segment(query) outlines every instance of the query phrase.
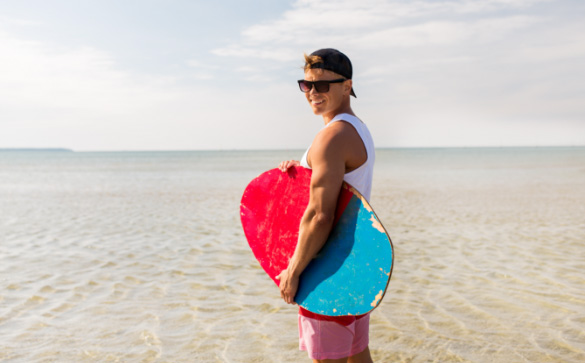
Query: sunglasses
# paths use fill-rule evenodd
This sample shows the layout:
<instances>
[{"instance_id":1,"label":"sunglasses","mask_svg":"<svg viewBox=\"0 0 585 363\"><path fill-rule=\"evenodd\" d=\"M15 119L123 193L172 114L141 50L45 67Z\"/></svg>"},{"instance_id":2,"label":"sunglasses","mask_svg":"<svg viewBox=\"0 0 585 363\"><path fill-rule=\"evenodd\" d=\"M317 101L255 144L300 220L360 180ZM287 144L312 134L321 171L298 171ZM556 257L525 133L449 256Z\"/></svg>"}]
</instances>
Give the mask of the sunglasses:
<instances>
[{"instance_id":1,"label":"sunglasses","mask_svg":"<svg viewBox=\"0 0 585 363\"><path fill-rule=\"evenodd\" d=\"M317 93L325 93L329 91L331 83L340 83L346 81L346 79L337 79L335 80L327 80L317 81L313 82L305 80L298 80L299 87L302 92L306 93L310 92L313 87L314 86Z\"/></svg>"}]
</instances>

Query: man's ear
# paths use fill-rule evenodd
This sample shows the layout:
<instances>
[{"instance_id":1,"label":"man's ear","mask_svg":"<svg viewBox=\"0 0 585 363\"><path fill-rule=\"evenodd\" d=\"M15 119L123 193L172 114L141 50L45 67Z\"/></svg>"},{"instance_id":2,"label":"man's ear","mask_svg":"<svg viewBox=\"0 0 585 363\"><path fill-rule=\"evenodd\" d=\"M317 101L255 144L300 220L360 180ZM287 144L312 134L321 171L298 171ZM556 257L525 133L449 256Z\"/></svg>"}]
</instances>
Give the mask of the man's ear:
<instances>
[{"instance_id":1,"label":"man's ear","mask_svg":"<svg viewBox=\"0 0 585 363\"><path fill-rule=\"evenodd\" d=\"M352 87L352 81L351 79L344 82L344 94L350 95Z\"/></svg>"}]
</instances>

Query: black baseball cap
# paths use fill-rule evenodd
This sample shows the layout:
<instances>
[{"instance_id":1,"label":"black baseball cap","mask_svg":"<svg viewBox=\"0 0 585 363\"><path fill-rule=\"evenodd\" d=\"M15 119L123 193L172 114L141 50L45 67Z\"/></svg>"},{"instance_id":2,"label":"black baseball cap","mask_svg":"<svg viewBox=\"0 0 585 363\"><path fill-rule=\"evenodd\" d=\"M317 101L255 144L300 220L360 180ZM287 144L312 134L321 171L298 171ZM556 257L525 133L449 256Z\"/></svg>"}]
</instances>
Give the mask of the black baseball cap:
<instances>
[{"instance_id":1,"label":"black baseball cap","mask_svg":"<svg viewBox=\"0 0 585 363\"><path fill-rule=\"evenodd\" d=\"M310 66L311 69L324 69L329 70L338 74L342 76L347 79L352 79L352 66L351 62L347 56L341 52L335 49L329 48L324 48L311 53L311 56L319 56L322 60L322 62L315 63ZM352 96L357 97L352 86L351 93Z\"/></svg>"}]
</instances>

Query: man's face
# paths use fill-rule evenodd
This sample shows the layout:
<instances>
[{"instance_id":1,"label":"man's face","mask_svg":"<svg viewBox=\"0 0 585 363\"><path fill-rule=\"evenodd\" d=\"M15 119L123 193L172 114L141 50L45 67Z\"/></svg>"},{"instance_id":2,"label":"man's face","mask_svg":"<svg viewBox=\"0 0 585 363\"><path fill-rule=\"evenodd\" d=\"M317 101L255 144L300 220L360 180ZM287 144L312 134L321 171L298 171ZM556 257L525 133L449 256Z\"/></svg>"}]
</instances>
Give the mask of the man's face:
<instances>
[{"instance_id":1,"label":"man's face","mask_svg":"<svg viewBox=\"0 0 585 363\"><path fill-rule=\"evenodd\" d=\"M342 83L333 83L329 85L329 91L322 93L317 92L314 86L309 92L308 91L305 95L313 111L317 115L327 115L332 114L331 117L335 116L336 112L341 108L345 93L349 94L350 89L351 91L351 81L347 81ZM332 80L343 78L339 75L328 70L318 69L308 69L305 73L304 80L315 82L315 81Z\"/></svg>"}]
</instances>

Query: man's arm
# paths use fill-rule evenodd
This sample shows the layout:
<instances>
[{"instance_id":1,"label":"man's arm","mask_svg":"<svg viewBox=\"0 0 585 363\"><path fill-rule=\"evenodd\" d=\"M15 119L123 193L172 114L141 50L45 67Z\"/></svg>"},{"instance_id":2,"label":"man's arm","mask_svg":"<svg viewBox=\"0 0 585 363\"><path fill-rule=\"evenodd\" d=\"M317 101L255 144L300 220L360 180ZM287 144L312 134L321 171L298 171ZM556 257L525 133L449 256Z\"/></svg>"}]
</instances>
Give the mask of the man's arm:
<instances>
[{"instance_id":1,"label":"man's arm","mask_svg":"<svg viewBox=\"0 0 585 363\"><path fill-rule=\"evenodd\" d=\"M301 220L299 232L299 239L294 253L289 263L288 268L279 275L281 296L287 303L293 304L298 286L299 277L303 271L320 250L326 241L333 224L336 206L346 167L347 146L351 144L352 130L348 130L346 126L339 122L339 125L332 125L318 134L311 147L310 158L312 171L309 204Z\"/></svg>"}]
</instances>

